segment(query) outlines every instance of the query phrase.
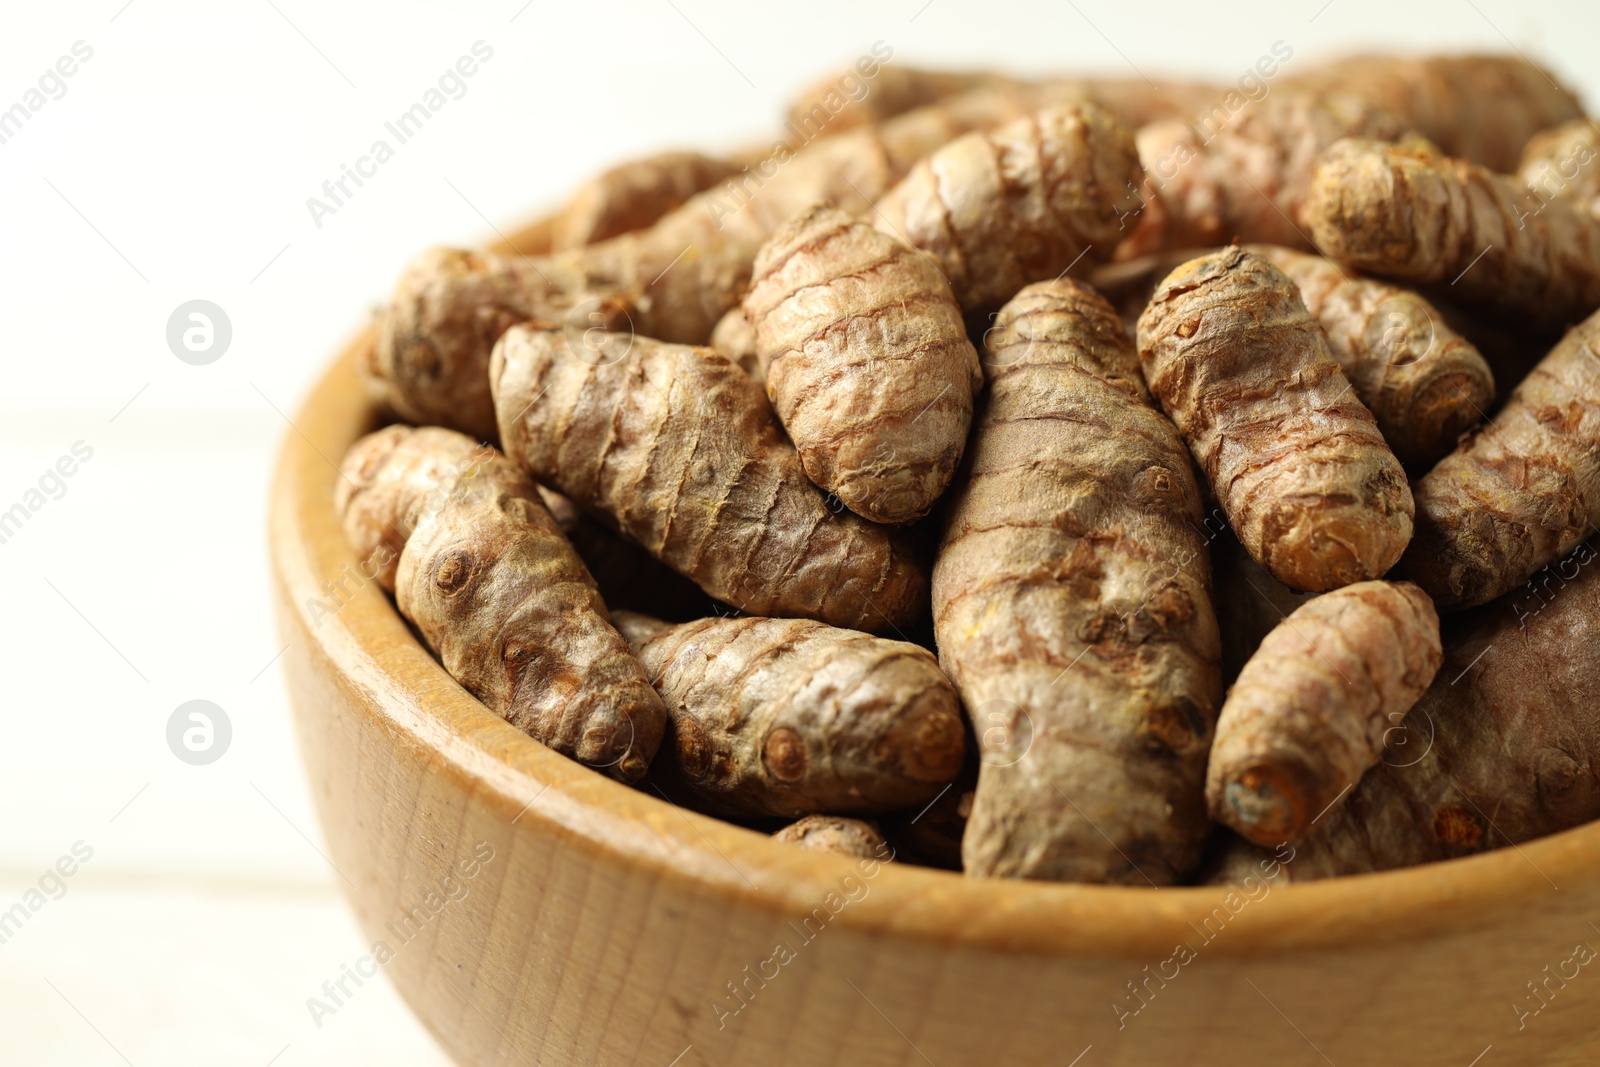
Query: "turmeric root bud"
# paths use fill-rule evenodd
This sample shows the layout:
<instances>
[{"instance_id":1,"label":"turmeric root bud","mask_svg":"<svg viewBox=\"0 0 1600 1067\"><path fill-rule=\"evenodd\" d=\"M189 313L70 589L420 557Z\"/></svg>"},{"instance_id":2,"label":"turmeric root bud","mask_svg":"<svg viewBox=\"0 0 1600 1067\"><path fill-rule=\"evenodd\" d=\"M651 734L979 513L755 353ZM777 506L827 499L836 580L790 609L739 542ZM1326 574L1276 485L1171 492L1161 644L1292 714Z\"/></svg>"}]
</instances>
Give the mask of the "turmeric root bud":
<instances>
[{"instance_id":1,"label":"turmeric root bud","mask_svg":"<svg viewBox=\"0 0 1600 1067\"><path fill-rule=\"evenodd\" d=\"M918 646L799 619L709 618L674 626L621 611L615 619L671 713L676 748L657 758L655 774L667 789L696 810L738 817L832 813L879 813L930 801L960 770L966 742L959 700L930 653Z\"/></svg>"},{"instance_id":2,"label":"turmeric root bud","mask_svg":"<svg viewBox=\"0 0 1600 1067\"><path fill-rule=\"evenodd\" d=\"M867 821L828 815L810 815L776 832L773 836L774 841L795 845L809 850L837 854L859 859L892 860L892 851L878 829Z\"/></svg>"},{"instance_id":3,"label":"turmeric root bud","mask_svg":"<svg viewBox=\"0 0 1600 1067\"><path fill-rule=\"evenodd\" d=\"M1207 798L1212 817L1264 847L1298 840L1346 794L1382 754L1386 740L1431 682L1441 662L1438 616L1425 593L1409 583L1361 582L1314 598L1285 618L1248 661L1223 706L1208 767Z\"/></svg>"},{"instance_id":4,"label":"turmeric root bud","mask_svg":"<svg viewBox=\"0 0 1600 1067\"><path fill-rule=\"evenodd\" d=\"M1291 280L1261 257L1233 247L1185 263L1164 280L1137 324L1139 352L1150 388L1183 434L1240 539L1252 556L1279 580L1296 589L1322 591L1381 576L1399 559L1412 534L1413 501L1403 470L1331 354L1320 326L1312 319Z\"/></svg>"},{"instance_id":5,"label":"turmeric root bud","mask_svg":"<svg viewBox=\"0 0 1600 1067\"><path fill-rule=\"evenodd\" d=\"M932 259L828 205L818 204L788 221L759 252L743 311L754 328L767 391L810 479L858 514L877 522L899 524L923 517L947 486L961 457L971 420L973 395L982 387L982 373L953 295Z\"/></svg>"},{"instance_id":6,"label":"turmeric root bud","mask_svg":"<svg viewBox=\"0 0 1600 1067\"><path fill-rule=\"evenodd\" d=\"M541 502L536 487L505 457L450 431L389 428L355 444L345 468L366 486L361 493L339 493L347 524L358 511L357 531L410 526L393 578L397 604L454 679L503 719L551 748L629 782L642 777L662 738L666 711L627 644L613 628L592 578Z\"/></svg>"}]
</instances>

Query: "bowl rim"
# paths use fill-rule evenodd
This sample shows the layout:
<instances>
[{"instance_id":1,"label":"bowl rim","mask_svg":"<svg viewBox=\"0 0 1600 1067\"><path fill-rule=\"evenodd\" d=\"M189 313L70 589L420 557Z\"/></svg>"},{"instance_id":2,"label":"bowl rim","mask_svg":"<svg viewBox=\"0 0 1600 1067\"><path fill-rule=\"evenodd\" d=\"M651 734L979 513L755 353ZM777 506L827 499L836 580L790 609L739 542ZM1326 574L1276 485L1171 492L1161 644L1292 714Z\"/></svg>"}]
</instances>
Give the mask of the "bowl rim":
<instances>
[{"instance_id":1,"label":"bowl rim","mask_svg":"<svg viewBox=\"0 0 1600 1067\"><path fill-rule=\"evenodd\" d=\"M423 747L433 756L433 772L449 776L504 815L518 832L554 836L625 875L694 886L732 905L794 918L828 906L829 922L861 933L1000 952L1044 955L1129 957L1153 963L1200 936L1209 955L1260 956L1309 950L1353 950L1365 943L1469 934L1511 921L1547 888L1592 884L1600 870L1600 821L1520 845L1416 867L1271 888L1257 897L1228 886L1137 888L965 877L961 873L894 863L872 864L773 842L764 834L671 804L558 755L501 720L455 682L423 646L384 593L366 582L331 615L316 609L325 580L356 564L332 508L338 459L354 438L380 424L356 371L375 334L370 325L342 350L305 399L278 454L270 512L270 553L286 630L303 631L349 693L397 743ZM1225 921L1268 899L1214 948L1196 924L1226 907ZM525 251L547 239L548 218L499 244Z\"/></svg>"}]
</instances>

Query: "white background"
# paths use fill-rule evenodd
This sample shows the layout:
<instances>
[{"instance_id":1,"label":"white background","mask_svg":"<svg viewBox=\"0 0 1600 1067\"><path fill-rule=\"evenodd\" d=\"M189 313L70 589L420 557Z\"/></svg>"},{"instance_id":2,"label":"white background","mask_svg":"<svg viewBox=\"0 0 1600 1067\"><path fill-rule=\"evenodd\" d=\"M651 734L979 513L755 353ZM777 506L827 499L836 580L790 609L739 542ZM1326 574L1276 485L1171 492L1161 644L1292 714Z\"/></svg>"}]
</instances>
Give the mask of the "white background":
<instances>
[{"instance_id":1,"label":"white background","mask_svg":"<svg viewBox=\"0 0 1600 1067\"><path fill-rule=\"evenodd\" d=\"M384 296L405 257L432 243L475 243L557 203L580 178L612 161L658 148L735 146L767 135L796 86L886 41L896 63L1234 78L1280 39L1294 49L1289 72L1342 50L1524 49L1596 101L1600 6L1504 2L1040 3L946 0L788 5L655 0L627 3L314 4L306 0L101 0L91 3L9 5L0 40L0 109L8 107L80 39L94 54L0 152L0 511L15 503L80 439L94 455L0 552L3 734L0 749L0 911L8 907L78 840L94 855L0 952L0 1062L10 1065L438 1064L446 1061L385 984L373 983L318 1028L305 1000L365 951L324 861L288 719L266 589L265 502L273 453L320 366ZM305 204L480 39L494 51L466 88L319 229ZM217 702L232 719L233 745L217 764L191 768L167 751L164 726L176 705L197 697ZM191 367L167 349L164 326L175 306L198 297L218 303L232 320L233 343L218 363Z\"/></svg>"}]
</instances>

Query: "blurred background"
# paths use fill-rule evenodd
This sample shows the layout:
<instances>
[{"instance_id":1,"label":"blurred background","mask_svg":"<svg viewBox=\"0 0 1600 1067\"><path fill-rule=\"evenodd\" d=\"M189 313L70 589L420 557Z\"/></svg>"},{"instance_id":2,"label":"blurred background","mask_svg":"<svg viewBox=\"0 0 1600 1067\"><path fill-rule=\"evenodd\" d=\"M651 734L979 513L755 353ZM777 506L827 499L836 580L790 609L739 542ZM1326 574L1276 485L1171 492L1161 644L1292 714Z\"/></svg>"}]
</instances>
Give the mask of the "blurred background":
<instances>
[{"instance_id":1,"label":"blurred background","mask_svg":"<svg viewBox=\"0 0 1600 1067\"><path fill-rule=\"evenodd\" d=\"M476 244L558 204L579 180L615 161L662 148L725 148L768 139L794 89L884 42L896 64L1234 79L1279 41L1296 67L1348 51L1518 50L1550 66L1593 106L1600 97L1600 6L1464 0L1401 4L1346 0L1210 4L917 0L761 4L676 0L581 4L518 0L431 5L249 0L223 5L167 0L100 0L12 8L0 41L0 360L0 514L23 503L27 519L0 529L4 729L0 765L0 1061L8 1065L433 1065L447 1062L386 983L369 982L332 1014L314 1018L306 1002L366 951L324 855L288 718L268 588L264 511L274 454L324 363L384 299L404 259L429 244ZM479 68L427 123L330 213L307 205L360 156L463 55L477 55ZM215 332L196 354L177 344L191 301L208 301ZM201 758L181 743L192 701L208 701Z\"/></svg>"}]
</instances>

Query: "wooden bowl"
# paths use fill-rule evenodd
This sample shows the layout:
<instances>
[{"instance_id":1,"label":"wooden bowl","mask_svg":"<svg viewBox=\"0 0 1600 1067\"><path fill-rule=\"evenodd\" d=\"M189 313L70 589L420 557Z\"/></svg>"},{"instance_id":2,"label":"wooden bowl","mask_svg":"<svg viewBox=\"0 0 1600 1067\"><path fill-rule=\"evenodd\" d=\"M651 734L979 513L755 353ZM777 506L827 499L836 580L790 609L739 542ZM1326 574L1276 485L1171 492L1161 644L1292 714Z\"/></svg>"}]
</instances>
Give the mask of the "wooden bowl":
<instances>
[{"instance_id":1,"label":"wooden bowl","mask_svg":"<svg viewBox=\"0 0 1600 1067\"><path fill-rule=\"evenodd\" d=\"M1152 890L967 879L952 873L814 854L667 804L556 755L498 719L456 684L417 641L381 590L362 579L331 508L337 464L348 446L377 423L354 369L368 335L342 353L308 399L282 449L272 501L272 554L286 670L303 753L331 858L373 950L351 968L366 981L380 968L460 1064L1022 1065L1331 1064L1592 1064L1600 1053L1600 962L1583 969L1600 937L1600 825L1498 852L1415 869L1245 894L1210 888ZM537 225L512 240L523 252L545 248L547 228Z\"/></svg>"}]
</instances>

